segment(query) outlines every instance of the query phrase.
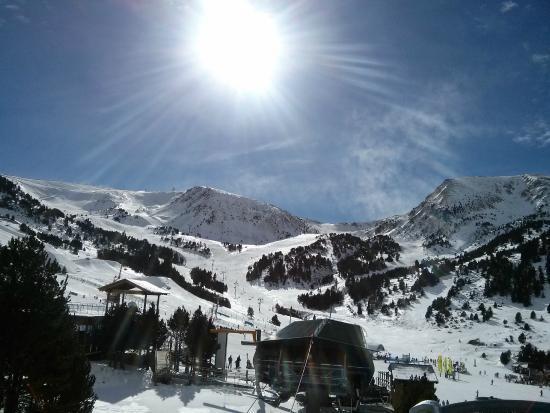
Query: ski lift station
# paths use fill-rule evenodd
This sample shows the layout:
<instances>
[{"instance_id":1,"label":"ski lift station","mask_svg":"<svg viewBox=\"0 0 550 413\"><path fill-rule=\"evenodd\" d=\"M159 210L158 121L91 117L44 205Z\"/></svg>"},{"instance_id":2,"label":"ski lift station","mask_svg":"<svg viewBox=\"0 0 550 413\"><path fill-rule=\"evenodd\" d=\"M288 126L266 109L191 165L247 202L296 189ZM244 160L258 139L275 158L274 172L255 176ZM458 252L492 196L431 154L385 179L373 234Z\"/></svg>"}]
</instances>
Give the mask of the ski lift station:
<instances>
[{"instance_id":1,"label":"ski lift station","mask_svg":"<svg viewBox=\"0 0 550 413\"><path fill-rule=\"evenodd\" d=\"M143 312L146 312L147 301L148 297L156 297L156 311L158 316L159 312L160 296L163 295L168 295L167 291L154 285L147 281L139 279L124 278L98 288L99 290L107 293L105 312L106 314L110 307L120 305L124 303L127 296L132 295L143 296Z\"/></svg>"}]
</instances>

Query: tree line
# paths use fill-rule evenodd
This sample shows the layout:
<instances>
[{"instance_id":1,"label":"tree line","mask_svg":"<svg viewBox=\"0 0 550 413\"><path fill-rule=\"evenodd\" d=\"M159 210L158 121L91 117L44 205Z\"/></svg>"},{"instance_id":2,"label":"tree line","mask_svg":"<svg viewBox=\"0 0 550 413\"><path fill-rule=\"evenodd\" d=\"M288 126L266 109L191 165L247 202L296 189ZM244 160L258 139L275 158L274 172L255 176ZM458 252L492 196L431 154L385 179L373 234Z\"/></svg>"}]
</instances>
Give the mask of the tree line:
<instances>
[{"instance_id":1,"label":"tree line","mask_svg":"<svg viewBox=\"0 0 550 413\"><path fill-rule=\"evenodd\" d=\"M228 288L226 284L221 281L217 280L217 274L212 272L198 267L194 267L190 272L191 278L194 284L213 290L221 294L227 292Z\"/></svg>"},{"instance_id":2,"label":"tree line","mask_svg":"<svg viewBox=\"0 0 550 413\"><path fill-rule=\"evenodd\" d=\"M314 293L310 291L310 292L298 295L297 299L299 303L308 308L316 310L324 311L336 305L341 305L344 300L344 293L340 290L333 286L322 292Z\"/></svg>"},{"instance_id":3,"label":"tree line","mask_svg":"<svg viewBox=\"0 0 550 413\"><path fill-rule=\"evenodd\" d=\"M44 244L33 236L10 240L6 246L0 246L0 327L3 332L0 336L0 409L6 413L25 412L77 412L88 413L92 411L96 397L93 391L94 377L90 372L90 365L76 335L75 326L69 314L65 292L67 281L57 281L61 269L57 261L50 259L44 248Z\"/></svg>"}]
</instances>

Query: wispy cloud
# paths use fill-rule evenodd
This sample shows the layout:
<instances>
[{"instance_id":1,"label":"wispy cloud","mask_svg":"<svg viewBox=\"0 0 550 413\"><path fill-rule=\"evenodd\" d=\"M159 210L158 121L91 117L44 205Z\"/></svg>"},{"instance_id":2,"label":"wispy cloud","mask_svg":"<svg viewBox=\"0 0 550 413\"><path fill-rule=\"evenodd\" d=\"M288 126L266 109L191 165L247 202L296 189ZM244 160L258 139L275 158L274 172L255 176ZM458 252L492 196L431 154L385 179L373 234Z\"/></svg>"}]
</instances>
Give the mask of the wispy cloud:
<instances>
[{"instance_id":1,"label":"wispy cloud","mask_svg":"<svg viewBox=\"0 0 550 413\"><path fill-rule=\"evenodd\" d=\"M519 6L518 5L516 2L509 0L501 3L501 7L500 9L501 13L506 13Z\"/></svg>"},{"instance_id":2,"label":"wispy cloud","mask_svg":"<svg viewBox=\"0 0 550 413\"><path fill-rule=\"evenodd\" d=\"M201 159L201 162L216 162L228 160L242 156L249 155L255 153L259 153L276 151L285 149L290 147L295 144L295 140L291 139L285 139L281 140L276 140L255 146L256 147L245 148L241 150L231 151L220 151L209 154L205 158Z\"/></svg>"},{"instance_id":3,"label":"wispy cloud","mask_svg":"<svg viewBox=\"0 0 550 413\"><path fill-rule=\"evenodd\" d=\"M539 53L531 55L531 59L533 63L544 66L545 67L550 66L550 53Z\"/></svg>"},{"instance_id":4,"label":"wispy cloud","mask_svg":"<svg viewBox=\"0 0 550 413\"><path fill-rule=\"evenodd\" d=\"M253 167L228 180L226 186L230 191L270 201L279 206L293 205L293 212L313 218L320 218L315 214L346 216L349 220L364 221L407 212L425 197L445 178L458 175L455 166L459 160L456 155L456 144L473 130L463 120L466 103L463 92L453 85L447 85L431 89L414 104L403 106L376 104L359 107L350 114L340 134L327 139L309 139L305 146L289 155L289 161L295 160L304 164L299 167L287 168L282 166L279 158L267 159L262 168ZM312 200L322 205L315 211L311 210Z\"/></svg>"},{"instance_id":5,"label":"wispy cloud","mask_svg":"<svg viewBox=\"0 0 550 413\"><path fill-rule=\"evenodd\" d=\"M513 138L513 141L520 144L524 144L532 146L545 147L550 145L550 124L542 119L538 119L530 125L526 126L518 135Z\"/></svg>"},{"instance_id":6,"label":"wispy cloud","mask_svg":"<svg viewBox=\"0 0 550 413\"><path fill-rule=\"evenodd\" d=\"M346 178L352 198L345 200L350 207L363 212L364 216L377 217L406 212L431 191L443 178L456 175L453 165L455 160L454 143L466 133L460 118L460 95L457 89L451 86L446 86L434 91L415 108L396 107L384 108L378 111L364 110L354 113L351 122L352 137L348 149L349 157L343 160L342 166L346 171Z\"/></svg>"}]
</instances>

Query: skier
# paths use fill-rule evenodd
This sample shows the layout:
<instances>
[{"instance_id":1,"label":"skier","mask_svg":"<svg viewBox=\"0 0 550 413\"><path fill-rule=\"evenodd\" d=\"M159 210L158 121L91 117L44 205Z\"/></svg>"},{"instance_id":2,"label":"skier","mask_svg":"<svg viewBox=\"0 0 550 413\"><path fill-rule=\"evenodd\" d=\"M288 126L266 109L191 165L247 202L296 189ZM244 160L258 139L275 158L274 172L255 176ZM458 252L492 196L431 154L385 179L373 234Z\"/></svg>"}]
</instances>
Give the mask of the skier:
<instances>
[{"instance_id":1,"label":"skier","mask_svg":"<svg viewBox=\"0 0 550 413\"><path fill-rule=\"evenodd\" d=\"M240 368L240 365L241 359L239 354L235 362L236 371L237 370L241 369Z\"/></svg>"},{"instance_id":2,"label":"skier","mask_svg":"<svg viewBox=\"0 0 550 413\"><path fill-rule=\"evenodd\" d=\"M479 390L476 390L476 399L479 398Z\"/></svg>"},{"instance_id":3,"label":"skier","mask_svg":"<svg viewBox=\"0 0 550 413\"><path fill-rule=\"evenodd\" d=\"M230 371L232 367L232 365L233 359L231 355L230 355L228 359L228 367Z\"/></svg>"}]
</instances>

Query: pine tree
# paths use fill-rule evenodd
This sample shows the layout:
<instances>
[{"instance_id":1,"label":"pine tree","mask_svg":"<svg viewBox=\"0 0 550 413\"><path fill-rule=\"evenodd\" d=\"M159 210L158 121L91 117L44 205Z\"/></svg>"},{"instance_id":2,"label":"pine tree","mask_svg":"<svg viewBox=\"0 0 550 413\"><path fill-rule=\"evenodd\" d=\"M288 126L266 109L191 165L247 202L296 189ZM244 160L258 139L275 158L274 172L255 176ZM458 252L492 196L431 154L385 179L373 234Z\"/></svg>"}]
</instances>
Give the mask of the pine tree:
<instances>
[{"instance_id":1,"label":"pine tree","mask_svg":"<svg viewBox=\"0 0 550 413\"><path fill-rule=\"evenodd\" d=\"M111 307L103 319L100 335L101 348L106 354L109 361L109 365L114 368L124 368L123 355L126 350L134 347L136 332L138 329L138 321L137 308L134 306L127 306L125 303L118 306Z\"/></svg>"},{"instance_id":2,"label":"pine tree","mask_svg":"<svg viewBox=\"0 0 550 413\"><path fill-rule=\"evenodd\" d=\"M64 295L66 282L59 284L55 276L61 269L57 262L49 259L43 244L33 237L12 240L7 245L0 247L0 328L4 333L0 334L0 405L6 413L20 411L91 412L95 399L93 391L94 378L90 373L90 366L77 340L73 323L68 313L67 299Z\"/></svg>"},{"instance_id":3,"label":"pine tree","mask_svg":"<svg viewBox=\"0 0 550 413\"><path fill-rule=\"evenodd\" d=\"M431 306L428 306L425 316L426 320L427 319L431 318L433 311Z\"/></svg>"},{"instance_id":4,"label":"pine tree","mask_svg":"<svg viewBox=\"0 0 550 413\"><path fill-rule=\"evenodd\" d=\"M249 318L253 318L254 316L254 309L253 311L252 307L248 307L248 309L247 313Z\"/></svg>"},{"instance_id":5,"label":"pine tree","mask_svg":"<svg viewBox=\"0 0 550 413\"><path fill-rule=\"evenodd\" d=\"M277 314L274 314L271 320L272 324L277 325L275 326L280 326L281 324L279 319L278 318Z\"/></svg>"},{"instance_id":6,"label":"pine tree","mask_svg":"<svg viewBox=\"0 0 550 413\"><path fill-rule=\"evenodd\" d=\"M198 364L199 367L206 365L213 355L218 346L216 336L208 331L214 328L212 320L207 318L202 312L200 306L195 312L189 323L189 326L185 335L185 343L194 362L192 368L193 375L195 372L195 368Z\"/></svg>"},{"instance_id":7,"label":"pine tree","mask_svg":"<svg viewBox=\"0 0 550 413\"><path fill-rule=\"evenodd\" d=\"M509 349L508 351L502 352L500 356L500 360L503 365L507 365L510 361L511 357L511 352Z\"/></svg>"},{"instance_id":8,"label":"pine tree","mask_svg":"<svg viewBox=\"0 0 550 413\"><path fill-rule=\"evenodd\" d=\"M482 313L482 318L484 322L490 320L492 318L493 314L492 308L490 307Z\"/></svg>"},{"instance_id":9,"label":"pine tree","mask_svg":"<svg viewBox=\"0 0 550 413\"><path fill-rule=\"evenodd\" d=\"M184 341L186 332L189 325L190 319L189 312L187 312L183 306L182 307L178 307L170 318L167 323L171 333L174 338L175 344L175 366L176 372L179 368L179 363L181 358L182 348Z\"/></svg>"}]
</instances>

